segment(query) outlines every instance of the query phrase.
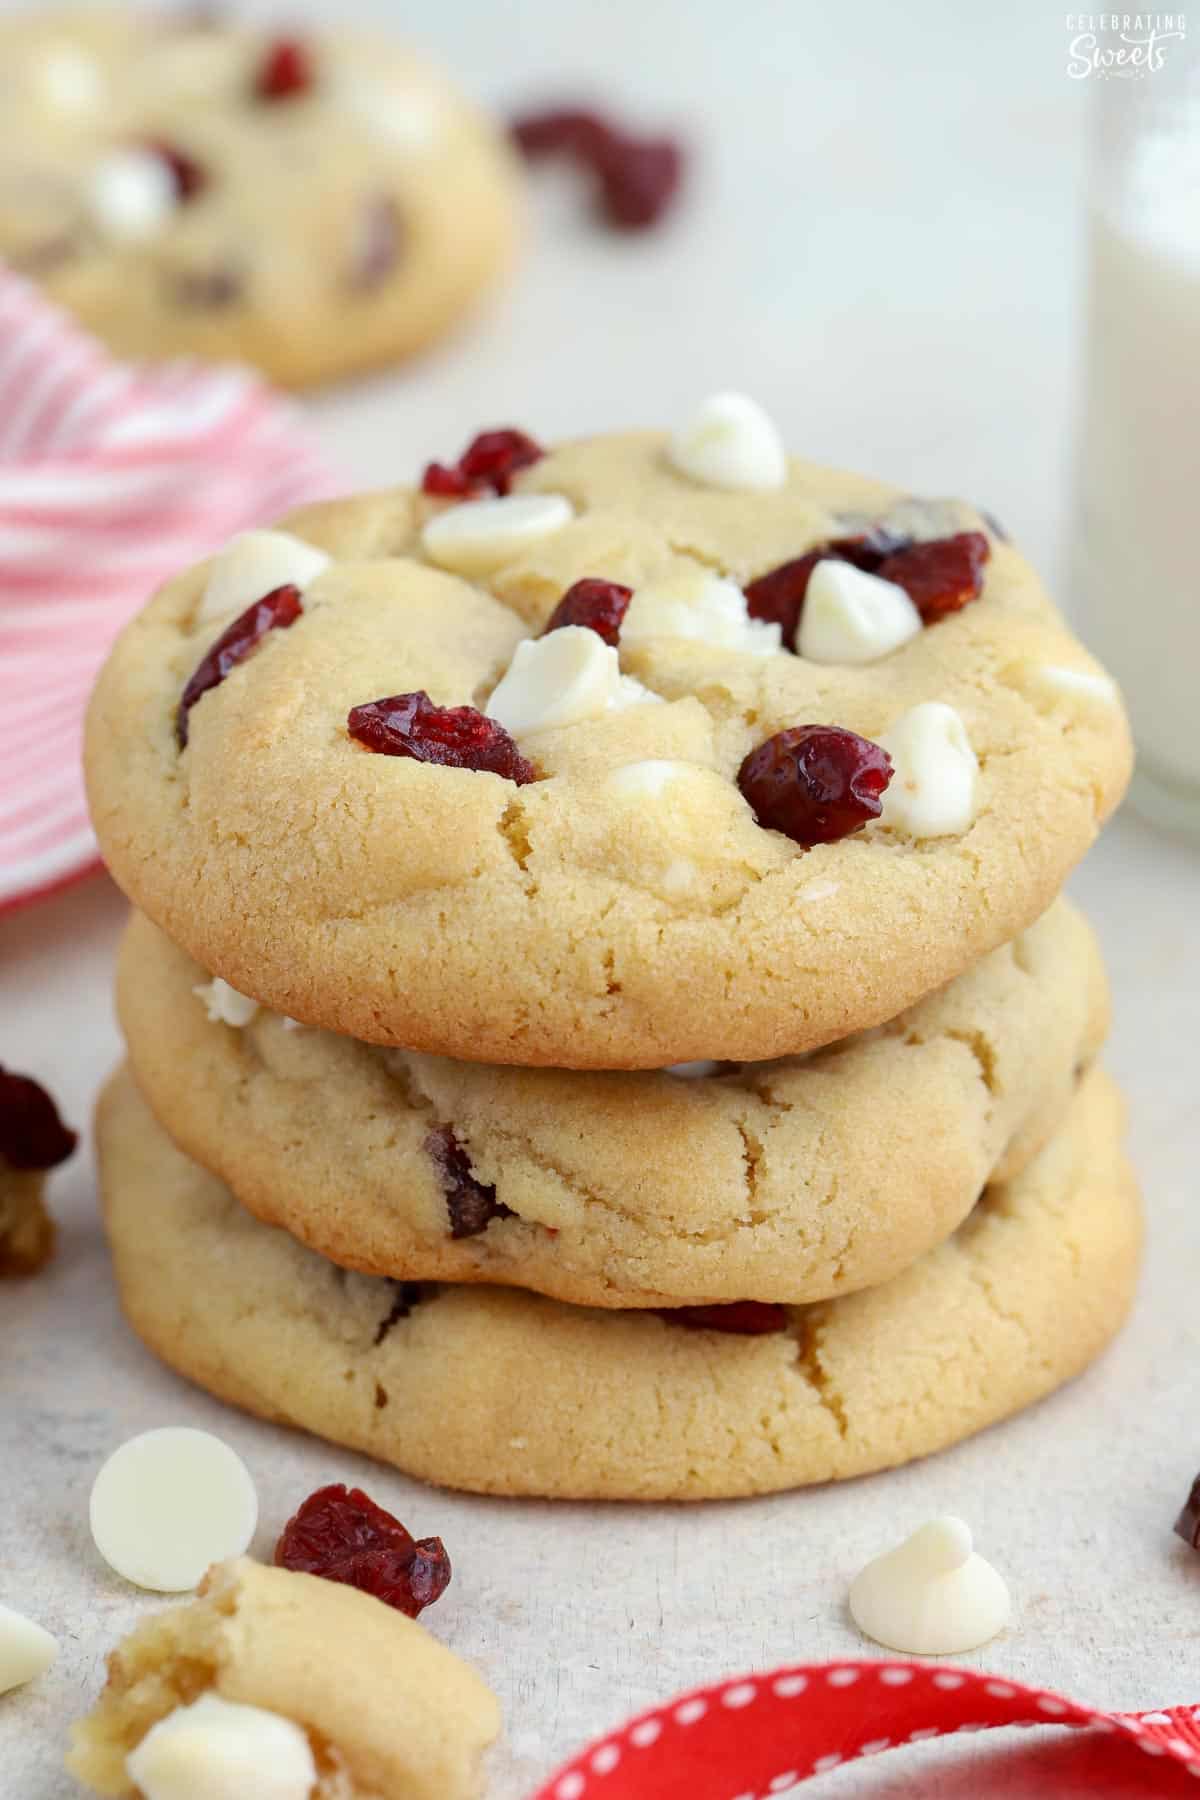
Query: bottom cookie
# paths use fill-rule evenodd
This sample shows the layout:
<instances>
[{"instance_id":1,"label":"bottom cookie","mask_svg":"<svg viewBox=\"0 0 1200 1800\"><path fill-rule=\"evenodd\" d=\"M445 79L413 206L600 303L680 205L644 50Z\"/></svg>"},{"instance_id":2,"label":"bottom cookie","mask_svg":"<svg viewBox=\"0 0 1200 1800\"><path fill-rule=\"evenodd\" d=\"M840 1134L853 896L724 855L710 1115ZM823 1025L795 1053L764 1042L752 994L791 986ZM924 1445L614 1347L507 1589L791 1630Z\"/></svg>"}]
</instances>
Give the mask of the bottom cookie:
<instances>
[{"instance_id":1,"label":"bottom cookie","mask_svg":"<svg viewBox=\"0 0 1200 1800\"><path fill-rule=\"evenodd\" d=\"M1060 1131L1014 1181L989 1188L957 1233L886 1285L839 1299L785 1310L786 1328L755 1337L691 1328L660 1316L578 1308L513 1289L444 1286L421 1289L343 1271L245 1212L221 1184L180 1155L157 1125L125 1071L111 1081L99 1105L98 1138L105 1212L121 1299L133 1328L163 1360L218 1396L269 1419L298 1426L435 1483L485 1493L566 1498L695 1499L770 1492L891 1467L948 1446L1037 1400L1082 1370L1115 1335L1133 1298L1142 1230L1135 1184L1119 1148L1123 1109L1114 1085L1099 1071L1086 1077Z\"/></svg>"}]
</instances>

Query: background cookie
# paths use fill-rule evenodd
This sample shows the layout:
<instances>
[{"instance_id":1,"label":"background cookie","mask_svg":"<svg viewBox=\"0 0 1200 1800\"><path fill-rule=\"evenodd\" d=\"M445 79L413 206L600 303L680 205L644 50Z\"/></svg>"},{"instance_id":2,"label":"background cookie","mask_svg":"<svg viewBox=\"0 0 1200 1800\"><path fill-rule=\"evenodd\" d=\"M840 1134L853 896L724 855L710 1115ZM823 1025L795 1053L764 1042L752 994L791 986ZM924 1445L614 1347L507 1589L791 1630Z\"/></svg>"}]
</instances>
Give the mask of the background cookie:
<instances>
[{"instance_id":1,"label":"background cookie","mask_svg":"<svg viewBox=\"0 0 1200 1800\"><path fill-rule=\"evenodd\" d=\"M889 1018L1025 927L1044 910L1122 792L1130 765L1127 731L1115 690L1066 631L1024 559L993 536L979 597L869 664L827 664L779 648L733 588L822 543L873 527L926 541L978 518L958 505L913 502L876 483L792 461L772 491L720 490L679 473L661 436L644 432L568 446L517 473L483 551L461 541L462 515L407 492L362 498L297 516L290 527L336 560L286 576L296 552L249 566L239 549L172 582L119 639L90 706L87 755L95 827L113 874L139 906L211 971L279 1011L368 1040L487 1061L574 1067L652 1067L703 1057L759 1059L812 1047ZM602 705L582 721L517 734L542 777L522 785L496 774L370 751L347 730L350 709L420 689L440 705L489 705L522 640L541 629L569 583L598 576L636 588L621 635L622 681L593 632L577 628L567 648L588 666L552 678L540 701ZM951 707L968 746L936 745L933 770L896 776L902 817L808 849L759 821L734 781L744 757L784 728L816 719L880 739L923 704ZM214 639L239 610L282 580L302 585L302 610L182 715L180 697ZM943 792L945 761L969 775L971 823L933 837L912 807ZM433 558L473 561L470 580Z\"/></svg>"},{"instance_id":2,"label":"background cookie","mask_svg":"<svg viewBox=\"0 0 1200 1800\"><path fill-rule=\"evenodd\" d=\"M68 8L0 20L0 257L38 281L124 356L184 354L252 361L280 382L299 386L400 357L445 330L511 256L517 227L519 179L506 144L437 71L400 49L347 36L278 37L225 22L203 22L196 9Z\"/></svg>"},{"instance_id":3,"label":"background cookie","mask_svg":"<svg viewBox=\"0 0 1200 1800\"><path fill-rule=\"evenodd\" d=\"M248 1208L344 1266L397 1278L519 1284L573 1303L614 1307L710 1300L813 1300L875 1284L898 1272L957 1226L989 1178L1010 1179L1056 1128L1107 1027L1107 990L1095 940L1079 913L1062 901L1018 939L883 1029L811 1056L688 1079L671 1073L595 1074L489 1067L376 1048L257 1012L241 1029L208 1014L221 1003L202 970L143 917L135 914L119 957L118 1004L133 1071L159 1119L180 1148L228 1184ZM235 1001L225 1019L245 1016Z\"/></svg>"},{"instance_id":4,"label":"background cookie","mask_svg":"<svg viewBox=\"0 0 1200 1800\"><path fill-rule=\"evenodd\" d=\"M1119 1151L1122 1107L1110 1081L1098 1071L1088 1077L1061 1131L1014 1182L990 1189L956 1234L886 1286L790 1313L786 1330L750 1338L692 1329L656 1316L579 1309L515 1290L444 1286L427 1295L341 1270L249 1216L222 1186L172 1148L124 1072L106 1089L97 1118L104 1199L120 1297L134 1329L164 1360L214 1393L261 1416L303 1427L431 1481L481 1492L580 1498L694 1499L772 1491L889 1467L944 1447L1037 1399L1085 1367L1121 1326L1135 1286L1142 1226L1132 1176Z\"/></svg>"},{"instance_id":5,"label":"background cookie","mask_svg":"<svg viewBox=\"0 0 1200 1800\"><path fill-rule=\"evenodd\" d=\"M351 1795L401 1795L417 1800L466 1800L482 1791L481 1758L500 1728L499 1704L477 1675L418 1624L369 1595L331 1581L241 1559L212 1569L197 1601L149 1617L110 1657L108 1683L95 1710L76 1726L69 1766L82 1782L104 1795L132 1798L136 1791L126 1772L126 1756L163 1717L208 1692L236 1705L256 1707L298 1723L310 1738L320 1775L312 1800L348 1800Z\"/></svg>"}]
</instances>

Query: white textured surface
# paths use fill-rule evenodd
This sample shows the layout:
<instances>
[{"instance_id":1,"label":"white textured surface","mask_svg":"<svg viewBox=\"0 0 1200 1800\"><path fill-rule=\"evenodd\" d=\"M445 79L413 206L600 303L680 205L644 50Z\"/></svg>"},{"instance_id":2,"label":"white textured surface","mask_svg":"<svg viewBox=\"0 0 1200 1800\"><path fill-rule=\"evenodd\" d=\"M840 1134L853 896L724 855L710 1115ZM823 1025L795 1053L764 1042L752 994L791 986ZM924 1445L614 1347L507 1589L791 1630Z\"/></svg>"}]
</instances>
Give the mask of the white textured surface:
<instances>
[{"instance_id":1,"label":"white textured surface","mask_svg":"<svg viewBox=\"0 0 1200 1800\"><path fill-rule=\"evenodd\" d=\"M1200 858L1128 821L1111 832L1074 885L1103 933L1119 1009L1109 1062L1132 1096L1132 1147L1148 1193L1152 1230L1147 1276L1132 1329L1086 1379L1029 1415L927 1464L842 1488L701 1509L556 1507L447 1497L295 1436L241 1419L159 1369L121 1326L106 1269L85 1154L52 1181L62 1250L47 1275L0 1294L0 1598L37 1618L64 1641L57 1666L33 1687L0 1700L0 1795L10 1800L65 1800L76 1791L58 1768L68 1722L97 1692L104 1649L157 1602L126 1587L96 1557L87 1528L87 1490L103 1457L131 1432L173 1422L215 1429L242 1453L260 1489L262 1553L297 1501L319 1481L359 1481L420 1534L444 1534L457 1572L428 1626L478 1665L503 1699L512 1748L499 1759L492 1800L522 1800L558 1757L635 1708L725 1671L859 1647L844 1611L846 1585L867 1557L938 1511L961 1512L1012 1584L1014 1627L970 1660L1116 1707L1200 1700L1196 1561L1169 1529L1200 1458L1194 1378L1200 1351L1196 1042ZM319 402L330 440L364 484L398 479L430 455L456 455L475 425L512 422L549 436L637 420L677 422L700 393L728 384L758 395L796 448L894 475L920 493L959 491L993 509L1053 576L1064 550L1079 128L1087 84L1066 80L1064 17L1029 0L967 14L947 0L843 9L751 0L734 15L713 0L522 6L521 10L465 3L409 14L418 36L449 55L478 90L499 99L561 91L573 70L586 90L627 95L633 115L710 127L687 211L664 236L631 243L595 233L551 180L539 203L539 239L504 304L420 367ZM0 1058L45 1076L78 1123L116 1050L108 987L120 902L97 882L0 925ZM967 1800L1090 1793L1095 1752L1046 1732L1044 1749L971 1738L814 1782L816 1800ZM1129 1756L1127 1795L1157 1793L1158 1771Z\"/></svg>"}]
</instances>

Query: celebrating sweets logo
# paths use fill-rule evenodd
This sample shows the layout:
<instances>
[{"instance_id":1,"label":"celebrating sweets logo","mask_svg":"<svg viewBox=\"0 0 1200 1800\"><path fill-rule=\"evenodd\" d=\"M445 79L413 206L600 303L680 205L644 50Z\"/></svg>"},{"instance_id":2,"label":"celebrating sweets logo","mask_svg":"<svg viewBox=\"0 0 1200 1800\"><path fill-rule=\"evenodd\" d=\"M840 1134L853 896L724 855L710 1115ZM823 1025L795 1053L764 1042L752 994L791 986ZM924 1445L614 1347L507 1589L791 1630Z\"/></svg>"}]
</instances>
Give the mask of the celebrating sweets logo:
<instances>
[{"instance_id":1,"label":"celebrating sweets logo","mask_svg":"<svg viewBox=\"0 0 1200 1800\"><path fill-rule=\"evenodd\" d=\"M1162 69L1168 57L1186 38L1186 17L1183 13L1161 14L1102 13L1096 14L1066 14L1066 25L1069 36L1067 75L1080 81L1090 77L1138 79Z\"/></svg>"}]
</instances>

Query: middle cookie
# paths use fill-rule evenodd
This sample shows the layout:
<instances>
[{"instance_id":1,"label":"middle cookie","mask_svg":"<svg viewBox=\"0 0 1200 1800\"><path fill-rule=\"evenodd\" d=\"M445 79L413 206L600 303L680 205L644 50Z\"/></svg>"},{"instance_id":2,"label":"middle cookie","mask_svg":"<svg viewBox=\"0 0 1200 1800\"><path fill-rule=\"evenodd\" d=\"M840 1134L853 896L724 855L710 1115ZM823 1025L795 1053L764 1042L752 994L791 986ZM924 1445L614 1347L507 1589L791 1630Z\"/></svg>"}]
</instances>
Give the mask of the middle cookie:
<instances>
[{"instance_id":1,"label":"middle cookie","mask_svg":"<svg viewBox=\"0 0 1200 1800\"><path fill-rule=\"evenodd\" d=\"M754 1299L795 1303L821 1300L887 1281L955 1230L989 1181L1010 1181L1055 1131L1107 1028L1108 996L1096 941L1079 912L1062 900L1019 938L887 1025L806 1056L748 1065L688 1065L674 1072L590 1073L484 1066L373 1046L283 1020L215 983L145 917L135 915L120 951L117 1004L137 1080L161 1123L185 1153L221 1179L247 1208L341 1266L394 1279L518 1285L574 1304L620 1308Z\"/></svg>"}]
</instances>

